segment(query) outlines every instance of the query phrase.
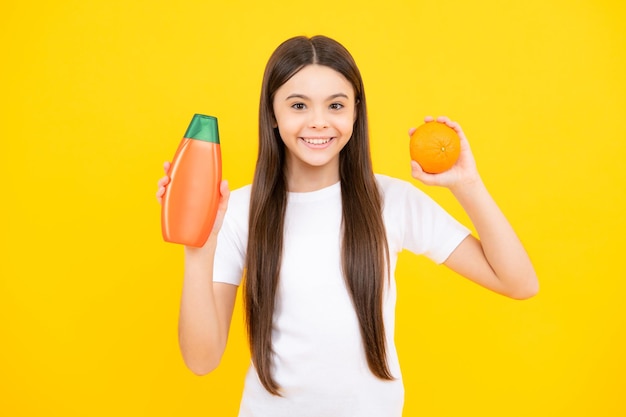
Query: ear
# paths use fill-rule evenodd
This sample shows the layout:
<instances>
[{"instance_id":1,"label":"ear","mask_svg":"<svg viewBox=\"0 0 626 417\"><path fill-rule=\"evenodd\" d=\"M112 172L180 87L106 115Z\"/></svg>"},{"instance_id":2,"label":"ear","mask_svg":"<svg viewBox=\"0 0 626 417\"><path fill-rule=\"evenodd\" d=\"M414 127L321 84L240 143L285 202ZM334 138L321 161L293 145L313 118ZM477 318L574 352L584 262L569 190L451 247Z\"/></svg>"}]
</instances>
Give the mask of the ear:
<instances>
[{"instance_id":1,"label":"ear","mask_svg":"<svg viewBox=\"0 0 626 417\"><path fill-rule=\"evenodd\" d=\"M357 119L358 115L358 110L360 102L358 98L356 99L355 100L354 112L353 119L353 123L355 123Z\"/></svg>"}]
</instances>

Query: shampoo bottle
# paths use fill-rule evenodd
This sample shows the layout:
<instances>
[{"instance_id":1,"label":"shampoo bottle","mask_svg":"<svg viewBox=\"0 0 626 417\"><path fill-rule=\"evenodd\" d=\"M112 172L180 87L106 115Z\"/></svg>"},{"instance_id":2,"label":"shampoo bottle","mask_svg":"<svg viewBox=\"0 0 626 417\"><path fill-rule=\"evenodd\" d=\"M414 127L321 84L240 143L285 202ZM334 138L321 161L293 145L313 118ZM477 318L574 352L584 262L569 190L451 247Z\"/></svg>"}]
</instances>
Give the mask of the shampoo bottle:
<instances>
[{"instance_id":1,"label":"shampoo bottle","mask_svg":"<svg viewBox=\"0 0 626 417\"><path fill-rule=\"evenodd\" d=\"M216 217L220 196L221 170L221 154L217 118L195 113L186 132L178 147L170 166L168 173L170 180L162 200L161 221L162 234L164 241L196 247L200 247L204 245L212 229Z\"/></svg>"}]
</instances>

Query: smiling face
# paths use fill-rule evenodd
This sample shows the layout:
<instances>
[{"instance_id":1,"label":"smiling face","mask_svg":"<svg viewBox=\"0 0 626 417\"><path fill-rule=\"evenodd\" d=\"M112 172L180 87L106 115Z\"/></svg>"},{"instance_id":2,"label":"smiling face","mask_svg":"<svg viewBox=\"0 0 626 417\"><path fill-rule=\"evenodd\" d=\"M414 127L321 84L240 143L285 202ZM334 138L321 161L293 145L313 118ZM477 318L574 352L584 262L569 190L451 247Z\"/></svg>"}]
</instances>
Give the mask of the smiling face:
<instances>
[{"instance_id":1,"label":"smiling face","mask_svg":"<svg viewBox=\"0 0 626 417\"><path fill-rule=\"evenodd\" d=\"M273 109L276 122L281 138L285 146L287 183L290 191L306 191L334 184L339 180L339 153L351 138L356 115L355 92L350 82L342 75L330 67L319 65L307 65L276 90L273 102Z\"/></svg>"}]
</instances>

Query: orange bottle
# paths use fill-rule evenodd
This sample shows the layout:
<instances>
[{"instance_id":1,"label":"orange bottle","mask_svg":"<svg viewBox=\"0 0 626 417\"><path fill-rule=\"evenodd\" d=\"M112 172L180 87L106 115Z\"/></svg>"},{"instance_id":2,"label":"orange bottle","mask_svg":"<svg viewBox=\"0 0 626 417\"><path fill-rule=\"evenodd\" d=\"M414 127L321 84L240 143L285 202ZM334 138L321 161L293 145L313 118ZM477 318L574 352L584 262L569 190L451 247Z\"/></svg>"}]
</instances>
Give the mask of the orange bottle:
<instances>
[{"instance_id":1,"label":"orange bottle","mask_svg":"<svg viewBox=\"0 0 626 417\"><path fill-rule=\"evenodd\" d=\"M199 114L195 114L172 160L168 173L170 180L162 200L161 221L162 234L165 241L196 247L200 247L204 245L212 229L216 216L220 195L219 187L221 180L221 154L217 118Z\"/></svg>"}]
</instances>

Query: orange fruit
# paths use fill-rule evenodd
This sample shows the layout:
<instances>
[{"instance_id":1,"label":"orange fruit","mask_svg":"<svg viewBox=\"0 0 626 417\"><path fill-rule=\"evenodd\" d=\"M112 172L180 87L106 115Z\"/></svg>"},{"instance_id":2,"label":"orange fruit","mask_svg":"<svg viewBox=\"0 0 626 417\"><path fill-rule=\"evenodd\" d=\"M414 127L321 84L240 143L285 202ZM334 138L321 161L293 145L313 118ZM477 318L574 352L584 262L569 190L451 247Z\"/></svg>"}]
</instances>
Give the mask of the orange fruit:
<instances>
[{"instance_id":1,"label":"orange fruit","mask_svg":"<svg viewBox=\"0 0 626 417\"><path fill-rule=\"evenodd\" d=\"M417 128L410 138L410 153L411 159L419 163L423 170L426 172L435 174L443 172L451 168L456 162L460 153L460 139L456 131L444 124L434 121L423 124Z\"/></svg>"}]
</instances>

